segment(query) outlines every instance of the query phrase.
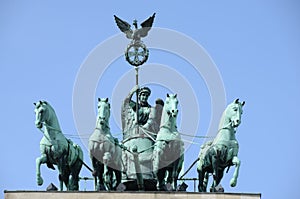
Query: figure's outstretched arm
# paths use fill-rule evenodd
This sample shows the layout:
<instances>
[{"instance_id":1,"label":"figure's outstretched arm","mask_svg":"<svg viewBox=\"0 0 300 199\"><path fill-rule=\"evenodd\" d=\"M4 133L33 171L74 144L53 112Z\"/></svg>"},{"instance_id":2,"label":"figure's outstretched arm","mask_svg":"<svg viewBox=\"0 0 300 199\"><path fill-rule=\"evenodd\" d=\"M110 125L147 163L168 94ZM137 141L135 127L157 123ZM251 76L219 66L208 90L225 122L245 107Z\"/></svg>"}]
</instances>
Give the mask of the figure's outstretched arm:
<instances>
[{"instance_id":1,"label":"figure's outstretched arm","mask_svg":"<svg viewBox=\"0 0 300 199\"><path fill-rule=\"evenodd\" d=\"M133 87L126 98L124 100L122 104L121 111L122 128L124 131L126 127L126 121L125 121L129 114L131 110L130 104L132 96L134 95L134 93L138 91L139 87L139 85L138 87L137 85Z\"/></svg>"},{"instance_id":2,"label":"figure's outstretched arm","mask_svg":"<svg viewBox=\"0 0 300 199\"><path fill-rule=\"evenodd\" d=\"M123 106L129 105L129 104L134 93L135 93L139 90L139 86L137 85L133 87L126 98L125 98L123 102Z\"/></svg>"}]
</instances>

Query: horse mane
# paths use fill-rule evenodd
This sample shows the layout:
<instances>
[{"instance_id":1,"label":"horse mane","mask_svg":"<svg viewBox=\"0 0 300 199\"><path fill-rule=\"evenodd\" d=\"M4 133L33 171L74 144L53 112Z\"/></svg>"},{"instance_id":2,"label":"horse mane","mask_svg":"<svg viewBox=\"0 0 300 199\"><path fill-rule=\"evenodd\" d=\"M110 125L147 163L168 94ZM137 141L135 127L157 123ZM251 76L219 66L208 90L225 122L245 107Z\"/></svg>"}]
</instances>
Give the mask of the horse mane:
<instances>
[{"instance_id":1,"label":"horse mane","mask_svg":"<svg viewBox=\"0 0 300 199\"><path fill-rule=\"evenodd\" d=\"M57 125L57 128L61 131L57 131L63 134L61 130L61 129L57 115L54 109L50 104L49 102L45 101L40 101L41 105L46 106L47 110L48 108L49 113L49 117L52 117Z\"/></svg>"},{"instance_id":2,"label":"horse mane","mask_svg":"<svg viewBox=\"0 0 300 199\"><path fill-rule=\"evenodd\" d=\"M55 111L53 107L46 101L42 101L42 104L46 105L49 109L50 108L55 114Z\"/></svg>"},{"instance_id":3,"label":"horse mane","mask_svg":"<svg viewBox=\"0 0 300 199\"><path fill-rule=\"evenodd\" d=\"M225 121L226 113L226 112L229 107L228 105L223 112L221 116L218 128L218 131L222 128Z\"/></svg>"}]
</instances>

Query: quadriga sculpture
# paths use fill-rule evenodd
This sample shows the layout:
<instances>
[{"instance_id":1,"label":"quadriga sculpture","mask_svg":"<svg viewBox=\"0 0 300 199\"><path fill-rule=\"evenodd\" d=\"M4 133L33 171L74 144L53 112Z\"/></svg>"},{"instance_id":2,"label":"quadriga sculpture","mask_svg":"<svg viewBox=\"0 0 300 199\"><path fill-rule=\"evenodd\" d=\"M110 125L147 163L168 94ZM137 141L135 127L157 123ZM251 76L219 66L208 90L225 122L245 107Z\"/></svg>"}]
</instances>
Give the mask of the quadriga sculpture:
<instances>
[{"instance_id":1,"label":"quadriga sculpture","mask_svg":"<svg viewBox=\"0 0 300 199\"><path fill-rule=\"evenodd\" d=\"M118 140L111 135L109 124L110 112L110 105L107 98L103 99L98 98L98 112L95 130L89 139L89 152L94 170L93 174L95 178L96 185L95 186L97 190L115 190L121 181L121 176L122 162L121 164L122 150L118 144ZM113 181L116 180L116 182Z\"/></svg>"},{"instance_id":2,"label":"quadriga sculpture","mask_svg":"<svg viewBox=\"0 0 300 199\"><path fill-rule=\"evenodd\" d=\"M228 105L223 114L220 121L219 125L219 129L217 135L214 140L206 143L201 147L197 169L198 172L199 182L198 188L199 192L206 192L208 178L210 172L213 176L213 182L210 191L215 192L216 191L215 187L219 184L223 176L224 170L227 166L228 167L235 165L235 170L232 178L229 184L233 187L236 186L240 165L240 161L237 156L238 154L239 146L235 136L237 127L240 125L241 121L242 109L245 103L246 102L240 102L237 98L235 101Z\"/></svg>"},{"instance_id":3,"label":"quadriga sculpture","mask_svg":"<svg viewBox=\"0 0 300 199\"><path fill-rule=\"evenodd\" d=\"M177 95L172 94L168 94L162 111L161 123L160 124L160 129L157 135L156 141L153 153L153 168L158 181L157 190L166 190L170 191L166 183L169 183L171 191L177 189L177 182L178 176L182 168L184 157L184 148L182 140L177 128L176 122L178 113L178 102ZM165 183L165 177L168 180Z\"/></svg>"},{"instance_id":4,"label":"quadriga sculpture","mask_svg":"<svg viewBox=\"0 0 300 199\"><path fill-rule=\"evenodd\" d=\"M80 147L64 136L62 132L56 115L54 110L47 101L40 101L34 104L35 106L35 112L36 118L35 123L36 127L42 131L44 135L40 142L40 146L41 156L36 159L36 165L37 185L43 185L43 180L41 176L40 168L41 164L47 163L48 168L55 169L53 165L57 165L59 173L60 189L62 192L63 188L63 182L68 190L78 190L79 188L78 181L79 183L79 175L83 162L83 153Z\"/></svg>"}]
</instances>

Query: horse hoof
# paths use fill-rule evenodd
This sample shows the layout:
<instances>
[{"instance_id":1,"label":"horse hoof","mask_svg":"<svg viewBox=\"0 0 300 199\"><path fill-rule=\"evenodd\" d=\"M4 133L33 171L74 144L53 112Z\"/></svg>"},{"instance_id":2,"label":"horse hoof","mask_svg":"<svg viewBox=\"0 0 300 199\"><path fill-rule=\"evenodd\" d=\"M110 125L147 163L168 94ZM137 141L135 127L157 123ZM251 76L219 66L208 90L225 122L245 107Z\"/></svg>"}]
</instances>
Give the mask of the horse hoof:
<instances>
[{"instance_id":1,"label":"horse hoof","mask_svg":"<svg viewBox=\"0 0 300 199\"><path fill-rule=\"evenodd\" d=\"M216 192L213 190L215 189L211 187L210 190L210 192Z\"/></svg>"},{"instance_id":2,"label":"horse hoof","mask_svg":"<svg viewBox=\"0 0 300 199\"><path fill-rule=\"evenodd\" d=\"M161 185L158 187L158 191L168 191L167 186L165 185Z\"/></svg>"},{"instance_id":3,"label":"horse hoof","mask_svg":"<svg viewBox=\"0 0 300 199\"><path fill-rule=\"evenodd\" d=\"M173 191L174 190L172 185L169 183L168 183L165 185L166 191Z\"/></svg>"},{"instance_id":4,"label":"horse hoof","mask_svg":"<svg viewBox=\"0 0 300 199\"><path fill-rule=\"evenodd\" d=\"M40 176L37 180L37 182L38 186L44 185L43 184L43 180Z\"/></svg>"},{"instance_id":5,"label":"horse hoof","mask_svg":"<svg viewBox=\"0 0 300 199\"><path fill-rule=\"evenodd\" d=\"M99 185L98 190L101 191L106 191L106 189L104 185Z\"/></svg>"},{"instance_id":6,"label":"horse hoof","mask_svg":"<svg viewBox=\"0 0 300 199\"><path fill-rule=\"evenodd\" d=\"M204 189L204 186L198 186L198 192L206 192L206 186Z\"/></svg>"},{"instance_id":7,"label":"horse hoof","mask_svg":"<svg viewBox=\"0 0 300 199\"><path fill-rule=\"evenodd\" d=\"M232 179L231 178L230 185L231 187L235 187L236 185L236 180Z\"/></svg>"}]
</instances>

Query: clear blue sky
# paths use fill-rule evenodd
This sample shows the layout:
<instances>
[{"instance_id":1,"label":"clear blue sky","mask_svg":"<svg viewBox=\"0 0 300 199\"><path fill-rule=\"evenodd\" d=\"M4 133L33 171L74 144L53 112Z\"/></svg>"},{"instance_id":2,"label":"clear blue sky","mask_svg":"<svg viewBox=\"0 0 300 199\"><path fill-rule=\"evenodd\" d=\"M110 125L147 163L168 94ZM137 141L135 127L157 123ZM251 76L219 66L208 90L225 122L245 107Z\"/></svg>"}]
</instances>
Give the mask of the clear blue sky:
<instances>
[{"instance_id":1,"label":"clear blue sky","mask_svg":"<svg viewBox=\"0 0 300 199\"><path fill-rule=\"evenodd\" d=\"M299 159L299 137L300 68L300 2L293 0L239 1L235 0L221 1L185 1L178 3L174 1L150 1L146 3L139 1L63 1L29 1L1 0L0 5L0 116L2 141L0 147L1 158L0 181L0 191L3 198L3 190L44 190L52 182L58 186L57 171L50 171L44 164L41 169L45 184L39 188L36 184L35 173L35 159L40 155L39 144L42 135L34 125L34 107L32 103L41 99L49 101L56 111L63 131L75 142L81 145L84 151L84 161L91 165L84 143L90 132L78 132L74 117L74 95L76 79L84 62L93 50L103 42L119 33L113 19L114 14L130 22L135 18L140 22L156 12L155 27L165 28L176 31L188 37L201 46L216 66L225 89L227 103L238 97L246 101L242 124L238 129L237 138L240 144L239 158L242 162L237 187L231 189L229 182L233 169L223 178L222 185L227 192L262 193L263 199L300 198L299 188L300 182ZM154 63L172 68L189 83L195 94L199 108L195 109L199 116L198 127L192 134L203 135L207 133L212 115L211 94L205 79L195 72L190 63L179 55L156 49L150 50L149 64ZM96 97L108 97L112 100L112 91L132 68L121 57L113 61L101 77L96 88L86 85L86 90L93 89L94 97L87 106L95 107ZM153 93L149 102L153 104L156 97L164 98L165 92L176 90L176 88L163 87L160 82L149 80ZM201 145L189 145L186 154L185 170L196 158ZM118 127L119 115L111 115L112 134L117 134L121 131ZM118 105L124 96L114 93L115 109L120 110ZM109 46L106 50L108 54L113 53L116 48L126 48L117 44ZM81 183L81 189L92 190L93 182ZM181 117L182 125L189 125L189 115ZM84 167L80 176L92 176ZM189 103L180 103L180 109L188 109ZM194 167L187 177L197 177ZM166 80L176 82L178 77L168 76ZM131 83L128 88L134 85L134 75ZM80 139L78 134L88 134ZM190 52L186 50L190 54L195 53L192 47ZM179 100L185 97L178 93ZM204 141L194 139L197 144ZM128 42L124 36L124 45ZM194 190L191 184L188 190Z\"/></svg>"}]
</instances>

